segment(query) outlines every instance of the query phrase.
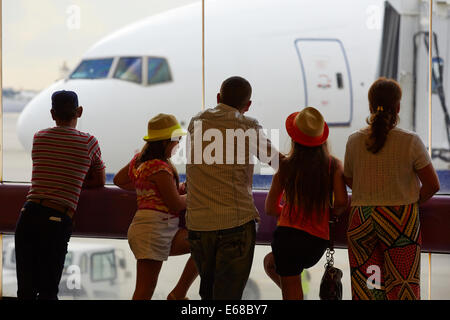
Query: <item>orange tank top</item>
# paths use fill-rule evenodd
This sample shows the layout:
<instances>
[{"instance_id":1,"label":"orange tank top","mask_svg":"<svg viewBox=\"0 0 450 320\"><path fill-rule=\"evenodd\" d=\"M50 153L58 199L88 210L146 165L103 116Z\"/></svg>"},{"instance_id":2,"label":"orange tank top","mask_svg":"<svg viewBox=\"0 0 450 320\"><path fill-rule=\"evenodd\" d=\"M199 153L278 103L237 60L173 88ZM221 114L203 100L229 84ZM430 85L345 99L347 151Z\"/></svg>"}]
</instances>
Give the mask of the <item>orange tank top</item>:
<instances>
[{"instance_id":1,"label":"orange tank top","mask_svg":"<svg viewBox=\"0 0 450 320\"><path fill-rule=\"evenodd\" d=\"M280 215L278 221L278 226L282 226L294 228L304 231L314 236L327 240L329 240L329 229L330 211L330 207L328 206L322 211L314 211L307 215L304 213L303 209L295 207L290 213L289 207L290 208L289 204L284 204ZM332 165L334 160L330 156L329 169L330 176L333 175ZM333 186L332 181L334 180L330 178L331 182L331 186Z\"/></svg>"},{"instance_id":2,"label":"orange tank top","mask_svg":"<svg viewBox=\"0 0 450 320\"><path fill-rule=\"evenodd\" d=\"M305 215L301 209L294 208L291 213L291 217L289 214L289 206L284 204L280 217L279 215L278 226L282 226L289 227L301 230L306 232L314 236L327 240L329 240L329 219L330 215L328 206L323 212L318 212L314 211L309 215Z\"/></svg>"}]
</instances>

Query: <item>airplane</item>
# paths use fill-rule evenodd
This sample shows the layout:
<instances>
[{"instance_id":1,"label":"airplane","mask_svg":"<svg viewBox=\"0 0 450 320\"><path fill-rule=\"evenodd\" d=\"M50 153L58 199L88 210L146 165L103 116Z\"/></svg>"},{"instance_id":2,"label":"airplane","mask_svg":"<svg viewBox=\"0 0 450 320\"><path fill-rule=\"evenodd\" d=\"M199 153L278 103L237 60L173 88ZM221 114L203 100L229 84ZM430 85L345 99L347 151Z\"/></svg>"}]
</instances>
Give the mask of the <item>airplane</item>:
<instances>
[{"instance_id":1,"label":"airplane","mask_svg":"<svg viewBox=\"0 0 450 320\"><path fill-rule=\"evenodd\" d=\"M367 94L370 85L380 76L398 78L404 89L401 112L401 127L418 132L426 145L428 131L424 125L427 114L427 84L419 81L414 91L410 84L413 76L426 79L427 60L425 42L417 40L416 60L412 62L413 52L405 49L404 40L412 41L414 35L424 35L419 1L389 0L331 0L309 1L277 0L238 0L216 1L206 1L205 62L205 107L215 107L217 93L223 80L237 74L249 80L253 88L252 105L247 115L258 119L264 129L279 129L279 137L272 142L283 152L289 151L290 140L284 128L285 119L291 113L312 105L321 111L330 128L329 145L333 154L343 160L348 136L354 131L364 127L369 113ZM161 112L174 114L185 129L192 116L202 110L202 16L201 3L195 3L152 16L123 28L100 40L85 53L80 62L66 78L56 82L41 92L25 107L18 121L18 136L26 150L31 150L33 134L39 130L54 125L50 116L50 97L54 91L63 89L77 91L84 113L76 129L94 134L99 140L109 179L132 158L133 154L142 148L148 119ZM450 140L446 134L450 123L444 121L447 106L433 110L433 144L448 153ZM417 23L411 23L411 14L403 19L400 35L392 43L400 47L391 57L392 49L386 43L394 35L402 11L407 11L413 7ZM398 68L392 72L379 71L392 61L398 62ZM442 158L438 169L448 169L449 159ZM270 176L271 170L262 168L259 173ZM414 63L418 64L417 71L423 74L412 74ZM446 41L446 28L439 42Z\"/></svg>"}]
</instances>

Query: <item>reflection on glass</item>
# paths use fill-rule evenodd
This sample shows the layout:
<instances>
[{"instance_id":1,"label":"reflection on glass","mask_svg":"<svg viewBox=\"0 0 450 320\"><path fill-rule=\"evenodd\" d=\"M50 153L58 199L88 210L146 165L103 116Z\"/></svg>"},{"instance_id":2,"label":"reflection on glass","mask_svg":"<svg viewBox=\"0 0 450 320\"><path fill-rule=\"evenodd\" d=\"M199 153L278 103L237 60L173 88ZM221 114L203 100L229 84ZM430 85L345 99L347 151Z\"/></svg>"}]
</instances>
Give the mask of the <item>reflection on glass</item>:
<instances>
[{"instance_id":1,"label":"reflection on glass","mask_svg":"<svg viewBox=\"0 0 450 320\"><path fill-rule=\"evenodd\" d=\"M101 252L93 254L91 258L92 260L92 280L97 281L114 280L116 276L116 272L115 255L114 250L109 252Z\"/></svg>"},{"instance_id":2,"label":"reflection on glass","mask_svg":"<svg viewBox=\"0 0 450 320\"><path fill-rule=\"evenodd\" d=\"M114 74L114 78L138 83L142 83L142 58L130 57L125 58L120 58L120 59Z\"/></svg>"},{"instance_id":3,"label":"reflection on glass","mask_svg":"<svg viewBox=\"0 0 450 320\"><path fill-rule=\"evenodd\" d=\"M129 300L132 296L135 284L135 278L136 262L126 240L98 239L86 239L73 237L70 241L66 258L65 269L59 287L59 299L85 299L89 300L112 299ZM271 250L270 245L256 245L251 273L243 295L244 300L281 300L281 291L266 274L263 267L263 259ZM189 255L171 257L163 264L153 299L164 300L175 285ZM450 272L448 268L450 261L450 255L438 254L433 254L432 285L433 299L450 299ZM14 236L5 236L3 250L3 291L5 297L16 297L17 287L14 254ZM318 300L320 284L326 260L325 256L313 267L303 272L302 279L305 298L309 300ZM335 266L343 271L343 300L351 300L350 274L347 249L337 249L334 256ZM428 296L428 255L424 253L421 258L421 297L425 300ZM199 300L199 278L197 278L187 294L190 299ZM79 272L80 278L79 287L76 286L76 278Z\"/></svg>"},{"instance_id":4,"label":"reflection on glass","mask_svg":"<svg viewBox=\"0 0 450 320\"><path fill-rule=\"evenodd\" d=\"M110 57L109 59L87 60L82 61L80 64L71 75L69 79L94 79L107 78L108 74L113 61Z\"/></svg>"},{"instance_id":5,"label":"reflection on glass","mask_svg":"<svg viewBox=\"0 0 450 320\"><path fill-rule=\"evenodd\" d=\"M169 66L166 59L162 58L155 58L151 57L153 58L148 58L148 84L154 84L171 81L172 80L171 75L169 70Z\"/></svg>"}]
</instances>

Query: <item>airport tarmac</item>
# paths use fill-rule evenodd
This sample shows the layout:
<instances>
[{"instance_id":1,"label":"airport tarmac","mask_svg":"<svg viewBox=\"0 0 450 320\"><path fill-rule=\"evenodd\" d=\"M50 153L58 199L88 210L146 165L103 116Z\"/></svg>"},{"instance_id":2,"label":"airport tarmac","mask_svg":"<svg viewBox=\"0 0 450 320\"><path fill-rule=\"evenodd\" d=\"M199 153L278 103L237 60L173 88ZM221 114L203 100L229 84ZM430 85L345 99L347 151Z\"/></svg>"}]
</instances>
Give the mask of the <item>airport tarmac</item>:
<instances>
[{"instance_id":1,"label":"airport tarmac","mask_svg":"<svg viewBox=\"0 0 450 320\"><path fill-rule=\"evenodd\" d=\"M31 157L22 147L16 135L16 124L19 113L3 113L4 136L3 161L3 173L4 181L14 181L29 182L31 177ZM249 284L244 294L244 298L253 299L276 300L281 299L281 291L266 275L263 268L263 260L265 255L271 251L270 245L258 245L255 250L255 254ZM72 238L70 243L85 245L92 243L111 245L124 253L125 262L127 276L118 283L110 282L110 290L116 292L118 299L130 299L133 293L135 284L135 271L136 265L135 260L128 246L127 240ZM432 259L432 299L450 299L450 255L433 254ZM164 299L177 282L186 261L187 255L175 257L170 257L168 261L164 263L160 274L158 283L153 299ZM325 255L318 264L308 270L308 275L304 277L306 281L305 291L307 299L319 299L319 290L320 282L324 269ZM335 259L335 266L343 270L344 275L342 280L343 284L343 299L351 299L350 278L347 250L336 250ZM421 264L421 293L422 299L428 299L428 254L423 253ZM200 299L198 293L199 279L197 279L192 286L188 294L189 299ZM4 288L4 296L16 296L14 285ZM4 278L15 279L14 271L3 270ZM94 299L102 299L105 295L97 296L93 295L85 298ZM61 298L70 298L74 297L66 296Z\"/></svg>"}]
</instances>

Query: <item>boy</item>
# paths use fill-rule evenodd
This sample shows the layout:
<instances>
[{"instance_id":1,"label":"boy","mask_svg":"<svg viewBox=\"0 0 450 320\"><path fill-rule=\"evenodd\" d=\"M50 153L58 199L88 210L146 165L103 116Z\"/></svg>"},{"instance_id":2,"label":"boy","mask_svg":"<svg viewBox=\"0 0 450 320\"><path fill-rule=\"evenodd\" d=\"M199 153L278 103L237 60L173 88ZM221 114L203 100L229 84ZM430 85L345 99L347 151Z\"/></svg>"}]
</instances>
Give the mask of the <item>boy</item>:
<instances>
[{"instance_id":1,"label":"boy","mask_svg":"<svg viewBox=\"0 0 450 320\"><path fill-rule=\"evenodd\" d=\"M18 285L17 295L19 299L57 299L58 287L62 274L68 242L72 231L72 218L77 206L82 187L102 187L105 182L105 167L101 157L100 147L95 137L76 130L77 120L82 116L83 108L78 103L78 98L75 92L62 90L53 93L51 115L57 126L39 131L34 135L32 154L33 166L31 186L16 226L15 239L16 266Z\"/></svg>"}]
</instances>

